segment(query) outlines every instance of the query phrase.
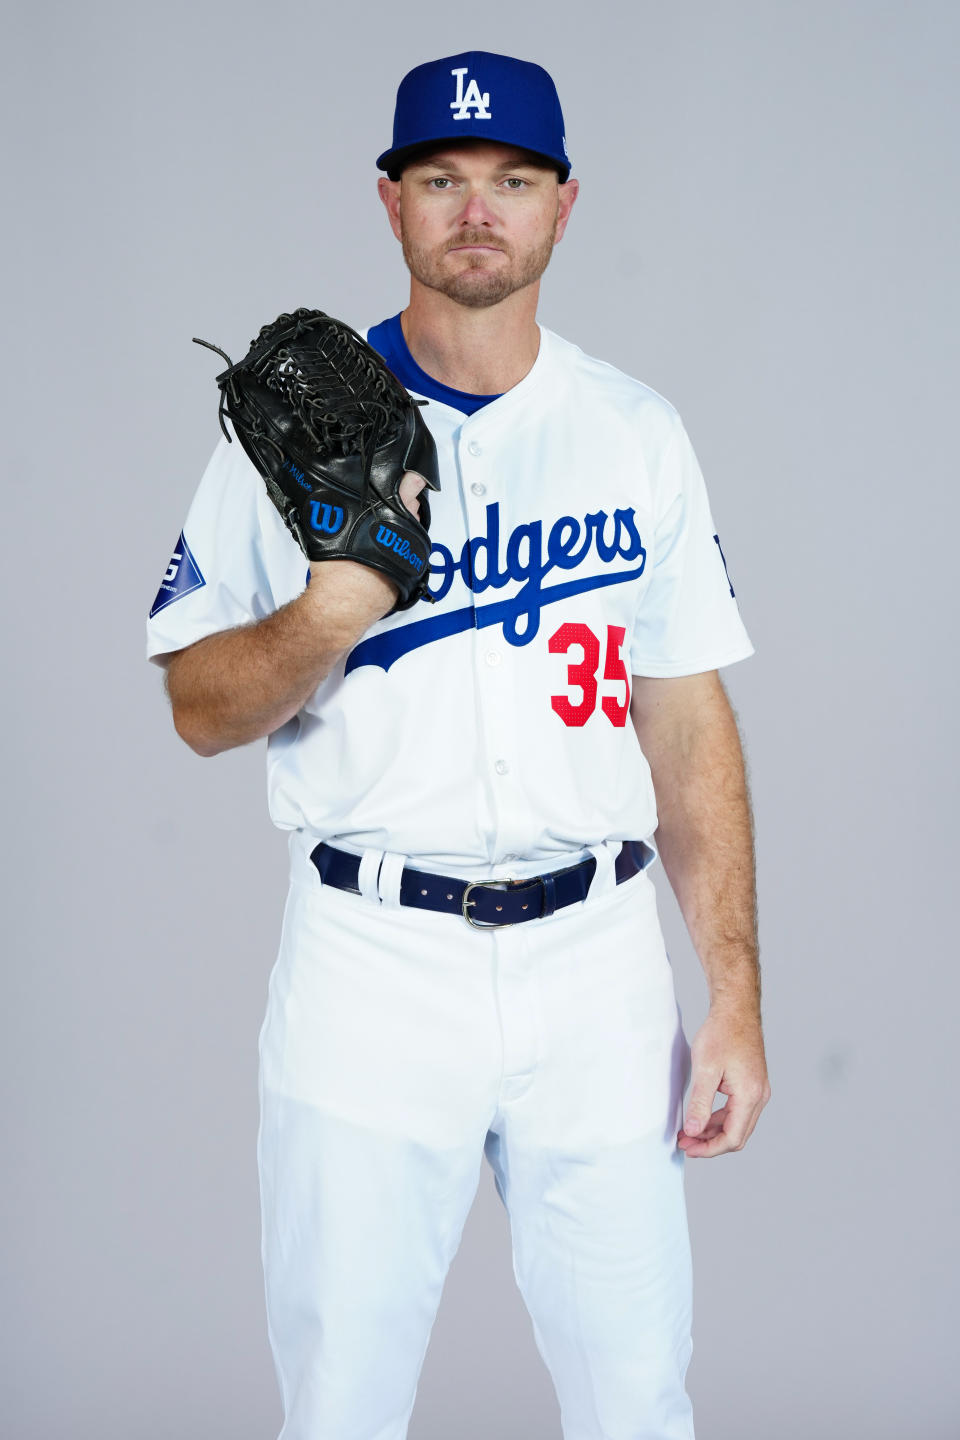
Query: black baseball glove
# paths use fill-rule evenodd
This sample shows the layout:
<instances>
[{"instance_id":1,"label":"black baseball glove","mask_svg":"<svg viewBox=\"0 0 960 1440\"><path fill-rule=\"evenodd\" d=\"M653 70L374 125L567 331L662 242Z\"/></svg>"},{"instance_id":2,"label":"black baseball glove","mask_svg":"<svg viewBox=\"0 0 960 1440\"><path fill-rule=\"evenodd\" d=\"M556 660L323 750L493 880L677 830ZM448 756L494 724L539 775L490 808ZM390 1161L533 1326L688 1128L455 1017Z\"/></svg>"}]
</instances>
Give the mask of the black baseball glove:
<instances>
[{"instance_id":1,"label":"black baseball glove","mask_svg":"<svg viewBox=\"0 0 960 1440\"><path fill-rule=\"evenodd\" d=\"M263 327L244 358L234 364L220 347L196 340L224 357L230 367L216 377L221 392L219 418L227 440L226 415L248 456L263 477L271 499L310 562L337 559L353 560L385 573L400 591L394 610L403 610L429 595L430 514L426 488L418 496L421 522L410 513L397 493L406 470L421 476L431 490L440 488L435 444L415 402L373 349L350 327L320 311L300 308Z\"/></svg>"}]
</instances>

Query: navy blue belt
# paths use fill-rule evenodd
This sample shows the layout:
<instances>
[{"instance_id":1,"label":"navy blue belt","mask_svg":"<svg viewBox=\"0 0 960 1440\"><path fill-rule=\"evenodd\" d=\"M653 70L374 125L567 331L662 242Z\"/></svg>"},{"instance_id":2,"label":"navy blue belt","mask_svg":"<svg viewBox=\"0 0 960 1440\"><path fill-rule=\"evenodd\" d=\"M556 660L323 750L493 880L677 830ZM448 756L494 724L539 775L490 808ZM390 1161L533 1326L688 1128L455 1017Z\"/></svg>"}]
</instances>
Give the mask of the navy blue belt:
<instances>
[{"instance_id":1,"label":"navy blue belt","mask_svg":"<svg viewBox=\"0 0 960 1440\"><path fill-rule=\"evenodd\" d=\"M471 882L405 867L400 882L400 904L461 916L478 928L494 928L552 915L557 910L586 898L596 869L596 858L592 856L570 867L525 879ZM359 895L360 857L320 842L310 856L324 883ZM649 866L655 852L642 841L625 841L614 864L617 885Z\"/></svg>"}]
</instances>

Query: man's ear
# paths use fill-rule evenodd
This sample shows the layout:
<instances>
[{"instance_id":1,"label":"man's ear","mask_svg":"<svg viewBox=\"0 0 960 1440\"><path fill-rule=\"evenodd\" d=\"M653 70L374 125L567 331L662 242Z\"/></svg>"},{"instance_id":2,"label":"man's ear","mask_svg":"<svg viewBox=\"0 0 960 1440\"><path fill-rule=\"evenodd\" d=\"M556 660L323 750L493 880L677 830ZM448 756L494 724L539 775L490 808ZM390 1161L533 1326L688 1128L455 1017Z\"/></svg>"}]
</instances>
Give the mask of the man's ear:
<instances>
[{"instance_id":1,"label":"man's ear","mask_svg":"<svg viewBox=\"0 0 960 1440\"><path fill-rule=\"evenodd\" d=\"M387 211L393 233L397 239L401 240L400 203L401 180L393 181L386 177L379 177L378 182L378 193Z\"/></svg>"},{"instance_id":2,"label":"man's ear","mask_svg":"<svg viewBox=\"0 0 960 1440\"><path fill-rule=\"evenodd\" d=\"M570 214L579 192L579 181L572 178L558 185L559 203L559 208L555 244L562 239Z\"/></svg>"}]
</instances>

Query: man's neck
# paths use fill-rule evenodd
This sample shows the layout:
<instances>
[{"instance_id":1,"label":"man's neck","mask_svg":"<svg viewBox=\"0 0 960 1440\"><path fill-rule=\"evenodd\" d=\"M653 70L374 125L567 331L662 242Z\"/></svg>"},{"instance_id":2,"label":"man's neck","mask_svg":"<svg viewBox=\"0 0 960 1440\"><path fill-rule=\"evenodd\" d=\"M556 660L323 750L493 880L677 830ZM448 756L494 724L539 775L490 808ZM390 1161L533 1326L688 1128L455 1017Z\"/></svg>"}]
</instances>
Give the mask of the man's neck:
<instances>
[{"instance_id":1,"label":"man's neck","mask_svg":"<svg viewBox=\"0 0 960 1440\"><path fill-rule=\"evenodd\" d=\"M441 383L470 394L482 395L501 394L518 384L531 369L539 351L540 335L535 316L540 283L536 283L512 294L498 304L485 308L467 308L413 281L409 306L401 315L402 330L411 355L422 370Z\"/></svg>"}]
</instances>

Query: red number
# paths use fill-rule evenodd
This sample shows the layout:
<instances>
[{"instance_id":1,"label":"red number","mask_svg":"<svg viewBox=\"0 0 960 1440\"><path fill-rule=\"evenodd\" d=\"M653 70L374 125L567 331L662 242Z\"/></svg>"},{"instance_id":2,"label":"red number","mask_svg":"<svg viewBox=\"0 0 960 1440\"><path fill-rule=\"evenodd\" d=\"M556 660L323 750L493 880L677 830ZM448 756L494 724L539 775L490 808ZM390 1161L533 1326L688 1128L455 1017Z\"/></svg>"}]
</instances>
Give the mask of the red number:
<instances>
[{"instance_id":1,"label":"red number","mask_svg":"<svg viewBox=\"0 0 960 1440\"><path fill-rule=\"evenodd\" d=\"M549 640L549 653L567 653L573 644L583 648L583 659L579 662L569 662L567 669L568 684L582 688L582 701L575 706L566 695L551 695L551 706L567 726L583 726L595 708L597 697L596 671L599 663L600 647L599 641L586 624L569 622L562 625Z\"/></svg>"},{"instance_id":2,"label":"red number","mask_svg":"<svg viewBox=\"0 0 960 1440\"><path fill-rule=\"evenodd\" d=\"M598 693L597 672L600 655L600 641L586 624L566 622L549 638L548 647L551 654L566 654L574 644L583 649L582 661L568 661L567 674L568 685L580 687L582 700L575 704L565 695L551 695L551 706L568 727L582 727L596 708ZM630 694L630 677L620 652L625 636L625 627L607 626L607 641L604 665L604 679L622 682L624 686L624 698L621 702L611 695L602 697L601 708L614 727L624 727L629 712Z\"/></svg>"},{"instance_id":3,"label":"red number","mask_svg":"<svg viewBox=\"0 0 960 1440\"><path fill-rule=\"evenodd\" d=\"M624 700L621 705L612 695L604 696L601 702L603 711L614 726L621 727L625 725L629 709L630 695L630 679L620 651L625 635L625 627L607 626L607 644L604 669L604 679L622 681L624 685Z\"/></svg>"}]
</instances>

